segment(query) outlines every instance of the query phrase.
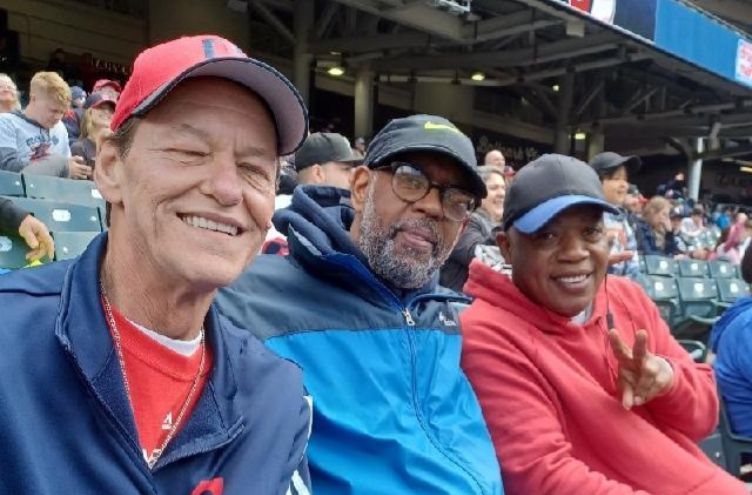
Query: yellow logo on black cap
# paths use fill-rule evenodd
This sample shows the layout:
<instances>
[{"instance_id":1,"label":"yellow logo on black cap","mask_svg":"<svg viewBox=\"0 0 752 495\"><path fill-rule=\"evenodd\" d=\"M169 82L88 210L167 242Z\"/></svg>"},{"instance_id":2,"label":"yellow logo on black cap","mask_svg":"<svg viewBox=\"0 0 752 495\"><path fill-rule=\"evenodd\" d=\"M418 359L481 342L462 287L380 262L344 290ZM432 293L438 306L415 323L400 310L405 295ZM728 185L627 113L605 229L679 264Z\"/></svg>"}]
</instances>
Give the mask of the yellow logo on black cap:
<instances>
[{"instance_id":1,"label":"yellow logo on black cap","mask_svg":"<svg viewBox=\"0 0 752 495\"><path fill-rule=\"evenodd\" d=\"M426 121L424 125L424 130L432 131L435 130L447 130L452 131L456 133L461 133L456 127L450 125L434 123L430 121Z\"/></svg>"}]
</instances>

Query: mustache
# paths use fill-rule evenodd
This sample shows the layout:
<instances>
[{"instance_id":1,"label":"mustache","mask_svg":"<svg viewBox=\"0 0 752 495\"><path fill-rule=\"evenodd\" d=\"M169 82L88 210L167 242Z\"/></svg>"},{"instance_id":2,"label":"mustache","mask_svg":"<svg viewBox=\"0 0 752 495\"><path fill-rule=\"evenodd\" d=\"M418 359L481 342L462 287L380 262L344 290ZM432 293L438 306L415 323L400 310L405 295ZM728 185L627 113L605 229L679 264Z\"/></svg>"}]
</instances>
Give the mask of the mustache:
<instances>
[{"instance_id":1,"label":"mustache","mask_svg":"<svg viewBox=\"0 0 752 495\"><path fill-rule=\"evenodd\" d=\"M431 234L429 239L433 244L433 254L437 255L443 243L443 238L437 221L425 218L427 219L412 219L404 220L395 224L390 227L389 232L388 239L393 240L399 232L403 230L421 230Z\"/></svg>"}]
</instances>

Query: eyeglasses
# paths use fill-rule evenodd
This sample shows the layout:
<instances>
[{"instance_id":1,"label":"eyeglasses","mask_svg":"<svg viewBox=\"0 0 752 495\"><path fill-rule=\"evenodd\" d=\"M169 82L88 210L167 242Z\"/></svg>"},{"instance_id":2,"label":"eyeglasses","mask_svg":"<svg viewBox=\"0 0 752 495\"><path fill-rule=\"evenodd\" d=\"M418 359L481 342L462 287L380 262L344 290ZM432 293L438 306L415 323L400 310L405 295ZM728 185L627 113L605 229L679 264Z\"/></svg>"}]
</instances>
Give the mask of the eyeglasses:
<instances>
[{"instance_id":1,"label":"eyeglasses","mask_svg":"<svg viewBox=\"0 0 752 495\"><path fill-rule=\"evenodd\" d=\"M396 196L405 202L414 203L424 198L434 188L438 190L444 215L449 219L457 222L464 221L477 206L478 202L477 198L469 192L454 186L446 186L433 182L417 167L409 163L396 161L388 165L377 167L377 170L389 170L392 174L391 187Z\"/></svg>"}]
</instances>

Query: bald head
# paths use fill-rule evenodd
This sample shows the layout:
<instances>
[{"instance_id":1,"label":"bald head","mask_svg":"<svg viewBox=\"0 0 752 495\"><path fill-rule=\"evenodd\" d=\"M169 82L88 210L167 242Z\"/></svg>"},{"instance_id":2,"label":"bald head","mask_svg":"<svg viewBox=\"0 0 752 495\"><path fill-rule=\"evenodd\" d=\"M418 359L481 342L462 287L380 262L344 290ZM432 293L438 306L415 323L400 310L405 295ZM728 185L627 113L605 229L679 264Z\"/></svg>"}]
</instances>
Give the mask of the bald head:
<instances>
[{"instance_id":1,"label":"bald head","mask_svg":"<svg viewBox=\"0 0 752 495\"><path fill-rule=\"evenodd\" d=\"M497 150L491 150L485 155L484 164L489 165L500 167L504 168L505 164L505 159L501 151Z\"/></svg>"}]
</instances>

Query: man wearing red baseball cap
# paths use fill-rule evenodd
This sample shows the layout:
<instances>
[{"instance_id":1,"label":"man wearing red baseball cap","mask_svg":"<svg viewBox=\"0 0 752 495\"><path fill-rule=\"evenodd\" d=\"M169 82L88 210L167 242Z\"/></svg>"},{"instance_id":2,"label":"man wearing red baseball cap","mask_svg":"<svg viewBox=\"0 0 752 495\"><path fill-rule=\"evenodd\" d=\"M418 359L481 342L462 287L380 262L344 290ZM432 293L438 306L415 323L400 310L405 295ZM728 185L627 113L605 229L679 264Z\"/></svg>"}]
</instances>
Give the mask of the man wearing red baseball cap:
<instances>
[{"instance_id":1,"label":"man wearing red baseball cap","mask_svg":"<svg viewBox=\"0 0 752 495\"><path fill-rule=\"evenodd\" d=\"M268 65L247 57L235 45L214 35L181 38L148 49L138 56L111 121L112 134L102 138L94 178L109 207L110 231L97 237L79 259L6 275L0 281L0 306L3 310L0 348L5 349L0 376L1 493L236 494L309 494L309 484L304 452L310 429L311 407L297 366L272 354L249 332L238 329L216 311L213 302L217 290L233 281L257 253L271 222L280 155L293 153L307 135L307 112L298 93L285 77Z\"/></svg>"}]
</instances>

